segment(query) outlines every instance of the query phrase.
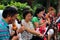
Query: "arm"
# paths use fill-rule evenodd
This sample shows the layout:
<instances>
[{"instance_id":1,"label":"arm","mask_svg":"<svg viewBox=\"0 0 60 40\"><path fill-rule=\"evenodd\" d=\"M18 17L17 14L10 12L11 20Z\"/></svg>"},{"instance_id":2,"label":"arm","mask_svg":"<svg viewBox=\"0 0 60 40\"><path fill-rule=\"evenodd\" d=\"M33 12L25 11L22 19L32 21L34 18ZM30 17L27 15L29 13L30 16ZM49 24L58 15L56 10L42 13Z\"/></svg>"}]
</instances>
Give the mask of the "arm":
<instances>
[{"instance_id":1,"label":"arm","mask_svg":"<svg viewBox=\"0 0 60 40\"><path fill-rule=\"evenodd\" d=\"M43 18L40 22L40 26L44 26L42 25L46 24L46 20L43 20Z\"/></svg>"},{"instance_id":2,"label":"arm","mask_svg":"<svg viewBox=\"0 0 60 40\"><path fill-rule=\"evenodd\" d=\"M39 22L38 24L39 19L38 21L37 17L33 17L32 20L32 21L36 28L39 27Z\"/></svg>"},{"instance_id":3,"label":"arm","mask_svg":"<svg viewBox=\"0 0 60 40\"><path fill-rule=\"evenodd\" d=\"M39 36L43 36L41 33L37 32L33 29L32 30L26 27L26 29L25 27L26 31L32 34Z\"/></svg>"},{"instance_id":4,"label":"arm","mask_svg":"<svg viewBox=\"0 0 60 40\"><path fill-rule=\"evenodd\" d=\"M50 16L49 12L47 15L46 13L46 17L45 15L47 22L48 20L48 24L50 24L49 14Z\"/></svg>"},{"instance_id":5,"label":"arm","mask_svg":"<svg viewBox=\"0 0 60 40\"><path fill-rule=\"evenodd\" d=\"M48 35L48 40L52 39L51 38L51 35Z\"/></svg>"},{"instance_id":6,"label":"arm","mask_svg":"<svg viewBox=\"0 0 60 40\"><path fill-rule=\"evenodd\" d=\"M48 36L48 40L50 40L54 33L54 30L53 29L49 29L48 33L47 31Z\"/></svg>"},{"instance_id":7,"label":"arm","mask_svg":"<svg viewBox=\"0 0 60 40\"><path fill-rule=\"evenodd\" d=\"M40 26L44 26L43 25L48 23L50 21L46 20L43 22L41 20L40 25Z\"/></svg>"},{"instance_id":8,"label":"arm","mask_svg":"<svg viewBox=\"0 0 60 40\"><path fill-rule=\"evenodd\" d=\"M11 40L18 40L19 39L18 36L14 36Z\"/></svg>"},{"instance_id":9,"label":"arm","mask_svg":"<svg viewBox=\"0 0 60 40\"><path fill-rule=\"evenodd\" d=\"M39 27L39 23L38 22L34 22L35 28Z\"/></svg>"},{"instance_id":10,"label":"arm","mask_svg":"<svg viewBox=\"0 0 60 40\"><path fill-rule=\"evenodd\" d=\"M24 25L23 27L22 25L21 28L17 30L18 33L22 33L25 29Z\"/></svg>"}]
</instances>

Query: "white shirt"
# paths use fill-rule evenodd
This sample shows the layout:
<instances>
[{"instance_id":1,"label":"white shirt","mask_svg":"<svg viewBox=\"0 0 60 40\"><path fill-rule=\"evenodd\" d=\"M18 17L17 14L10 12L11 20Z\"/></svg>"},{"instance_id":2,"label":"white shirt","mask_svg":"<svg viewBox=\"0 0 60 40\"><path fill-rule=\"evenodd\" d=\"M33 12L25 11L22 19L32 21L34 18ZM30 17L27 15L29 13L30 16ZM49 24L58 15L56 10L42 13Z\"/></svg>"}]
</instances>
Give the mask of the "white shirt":
<instances>
[{"instance_id":1,"label":"white shirt","mask_svg":"<svg viewBox=\"0 0 60 40\"><path fill-rule=\"evenodd\" d=\"M52 29L48 29L50 30L46 33L49 35L53 35L54 34L54 30Z\"/></svg>"},{"instance_id":2,"label":"white shirt","mask_svg":"<svg viewBox=\"0 0 60 40\"><path fill-rule=\"evenodd\" d=\"M15 31L12 30L12 24L9 24L9 28L10 34ZM15 23L18 29L20 29L21 25L19 24L18 23L16 19L15 22ZM19 40L22 40L21 35L21 33L18 34Z\"/></svg>"}]
</instances>

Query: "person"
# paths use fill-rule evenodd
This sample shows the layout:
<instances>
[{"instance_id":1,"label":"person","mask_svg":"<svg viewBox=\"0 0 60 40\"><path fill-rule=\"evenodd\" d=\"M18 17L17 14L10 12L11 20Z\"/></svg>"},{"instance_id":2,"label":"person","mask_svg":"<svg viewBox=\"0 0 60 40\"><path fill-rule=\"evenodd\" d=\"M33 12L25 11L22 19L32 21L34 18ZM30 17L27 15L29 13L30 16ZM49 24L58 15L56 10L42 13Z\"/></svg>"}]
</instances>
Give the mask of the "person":
<instances>
[{"instance_id":1,"label":"person","mask_svg":"<svg viewBox=\"0 0 60 40\"><path fill-rule=\"evenodd\" d=\"M17 36L15 36L11 39L10 39L9 26L7 26L11 23L13 23L13 22L16 18L18 13L16 9L12 7L9 6L7 7L3 10L2 17L2 19L0 19L0 40L16 40L17 38Z\"/></svg>"},{"instance_id":2,"label":"person","mask_svg":"<svg viewBox=\"0 0 60 40\"><path fill-rule=\"evenodd\" d=\"M56 24L60 19L60 12L58 12L57 17Z\"/></svg>"},{"instance_id":3,"label":"person","mask_svg":"<svg viewBox=\"0 0 60 40\"><path fill-rule=\"evenodd\" d=\"M40 33L44 35L45 29L46 31L46 21L44 17L45 16L44 13L45 15L45 10L43 6L39 7L38 7L35 12L34 17L32 19L32 23L33 23L35 28L37 32L41 32ZM32 39L35 40L41 40L39 39L44 40L39 37L35 36L34 35ZM43 27L44 32L42 30ZM42 33L42 32L43 32L44 33Z\"/></svg>"},{"instance_id":4,"label":"person","mask_svg":"<svg viewBox=\"0 0 60 40\"><path fill-rule=\"evenodd\" d=\"M21 21L20 20L16 18L14 22L11 24L9 24L9 30L11 35L14 35L12 37L15 36L19 37L18 38L18 40L22 40L21 35L21 34L24 30L24 26L21 25ZM14 34L14 33L15 33L16 34Z\"/></svg>"},{"instance_id":5,"label":"person","mask_svg":"<svg viewBox=\"0 0 60 40\"><path fill-rule=\"evenodd\" d=\"M57 16L56 21L58 28L58 32L60 32L60 12L58 12Z\"/></svg>"},{"instance_id":6,"label":"person","mask_svg":"<svg viewBox=\"0 0 60 40\"><path fill-rule=\"evenodd\" d=\"M34 17L32 19L32 23L34 24L35 28L38 27L39 27L39 25L41 18L43 15L45 11L43 6L39 7L38 7L35 12Z\"/></svg>"},{"instance_id":7,"label":"person","mask_svg":"<svg viewBox=\"0 0 60 40\"><path fill-rule=\"evenodd\" d=\"M48 22L49 25L53 23L55 20L55 9L53 7L49 7L48 10L47 14L46 15L46 19L47 19L49 23ZM55 32L53 28L49 28L48 35L48 40L52 39L50 38L53 37L52 35L54 35L54 38L56 40L56 37ZM52 24L51 27L53 26Z\"/></svg>"},{"instance_id":8,"label":"person","mask_svg":"<svg viewBox=\"0 0 60 40\"><path fill-rule=\"evenodd\" d=\"M24 20L23 18L21 22L24 27L25 25L25 32L24 30L21 34L22 40L31 40L32 36L35 35L40 36L44 36L38 32L35 31L33 25L31 21L32 16L32 12L29 10L24 10L23 12L23 16Z\"/></svg>"},{"instance_id":9,"label":"person","mask_svg":"<svg viewBox=\"0 0 60 40\"><path fill-rule=\"evenodd\" d=\"M49 7L48 10L47 15L46 13L46 18L49 22L49 24L52 19L53 18L56 16L55 13L55 9L53 7Z\"/></svg>"}]
</instances>

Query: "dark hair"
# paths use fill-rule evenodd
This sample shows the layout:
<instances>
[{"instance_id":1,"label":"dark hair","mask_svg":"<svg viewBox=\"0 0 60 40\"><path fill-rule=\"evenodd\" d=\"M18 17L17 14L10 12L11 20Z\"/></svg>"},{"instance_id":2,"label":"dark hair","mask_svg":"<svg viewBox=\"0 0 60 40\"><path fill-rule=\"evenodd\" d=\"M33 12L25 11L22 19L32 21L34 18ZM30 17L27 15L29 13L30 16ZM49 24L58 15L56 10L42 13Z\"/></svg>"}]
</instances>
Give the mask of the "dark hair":
<instances>
[{"instance_id":1,"label":"dark hair","mask_svg":"<svg viewBox=\"0 0 60 40\"><path fill-rule=\"evenodd\" d=\"M44 7L42 6L41 6L37 8L34 15L35 16L37 17L37 14L39 14L39 12L44 11Z\"/></svg>"},{"instance_id":2,"label":"dark hair","mask_svg":"<svg viewBox=\"0 0 60 40\"><path fill-rule=\"evenodd\" d=\"M33 15L32 12L33 11L28 10L24 10L23 13L23 17L25 20L26 15L30 13L32 15Z\"/></svg>"},{"instance_id":3,"label":"dark hair","mask_svg":"<svg viewBox=\"0 0 60 40\"><path fill-rule=\"evenodd\" d=\"M23 11L26 10L31 10L28 8L24 8Z\"/></svg>"},{"instance_id":4,"label":"dark hair","mask_svg":"<svg viewBox=\"0 0 60 40\"><path fill-rule=\"evenodd\" d=\"M8 6L9 7L6 7L3 11L2 16L3 18L7 18L8 16L12 16L11 17L18 13L18 10L17 12L16 8Z\"/></svg>"}]
</instances>

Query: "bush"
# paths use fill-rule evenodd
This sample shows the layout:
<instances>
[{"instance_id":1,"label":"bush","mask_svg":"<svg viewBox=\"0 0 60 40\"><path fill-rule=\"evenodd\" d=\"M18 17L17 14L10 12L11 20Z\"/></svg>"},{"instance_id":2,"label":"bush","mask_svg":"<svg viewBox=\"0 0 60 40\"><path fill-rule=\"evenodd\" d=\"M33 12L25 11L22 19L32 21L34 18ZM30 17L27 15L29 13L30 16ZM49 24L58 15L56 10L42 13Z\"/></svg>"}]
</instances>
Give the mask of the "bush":
<instances>
[{"instance_id":1,"label":"bush","mask_svg":"<svg viewBox=\"0 0 60 40\"><path fill-rule=\"evenodd\" d=\"M26 4L28 3L24 3L16 2L11 1L10 4L6 5L9 6L15 6L18 10L19 15L18 18L19 19L21 20L23 18L22 15L23 9L27 7L31 9L29 10L32 10L30 6L28 5ZM4 4L0 5L0 10L2 10L6 7L3 5Z\"/></svg>"},{"instance_id":2,"label":"bush","mask_svg":"<svg viewBox=\"0 0 60 40\"><path fill-rule=\"evenodd\" d=\"M0 5L0 10L2 10L6 7L4 5Z\"/></svg>"},{"instance_id":3,"label":"bush","mask_svg":"<svg viewBox=\"0 0 60 40\"><path fill-rule=\"evenodd\" d=\"M25 8L29 8L32 12L33 10L33 14L34 13L37 7L41 6L41 4L33 5L33 8L32 8L26 3L15 2L11 1L10 4L6 5L9 6L15 6L18 10L19 16L18 14L18 19L22 20L20 19L24 18L22 17L23 9ZM3 10L6 6L5 7L2 3L2 5L0 5L0 10Z\"/></svg>"},{"instance_id":4,"label":"bush","mask_svg":"<svg viewBox=\"0 0 60 40\"><path fill-rule=\"evenodd\" d=\"M42 6L40 5L42 4L36 4L38 5L34 5L33 8L33 13L35 13L35 11L37 8L38 7Z\"/></svg>"},{"instance_id":5,"label":"bush","mask_svg":"<svg viewBox=\"0 0 60 40\"><path fill-rule=\"evenodd\" d=\"M6 6L14 6L18 8L18 12L19 14L18 18L21 20L23 18L22 15L23 9L27 7L31 9L32 10L30 6L28 5L26 4L28 3L26 3L14 2L10 1L12 2Z\"/></svg>"}]
</instances>

